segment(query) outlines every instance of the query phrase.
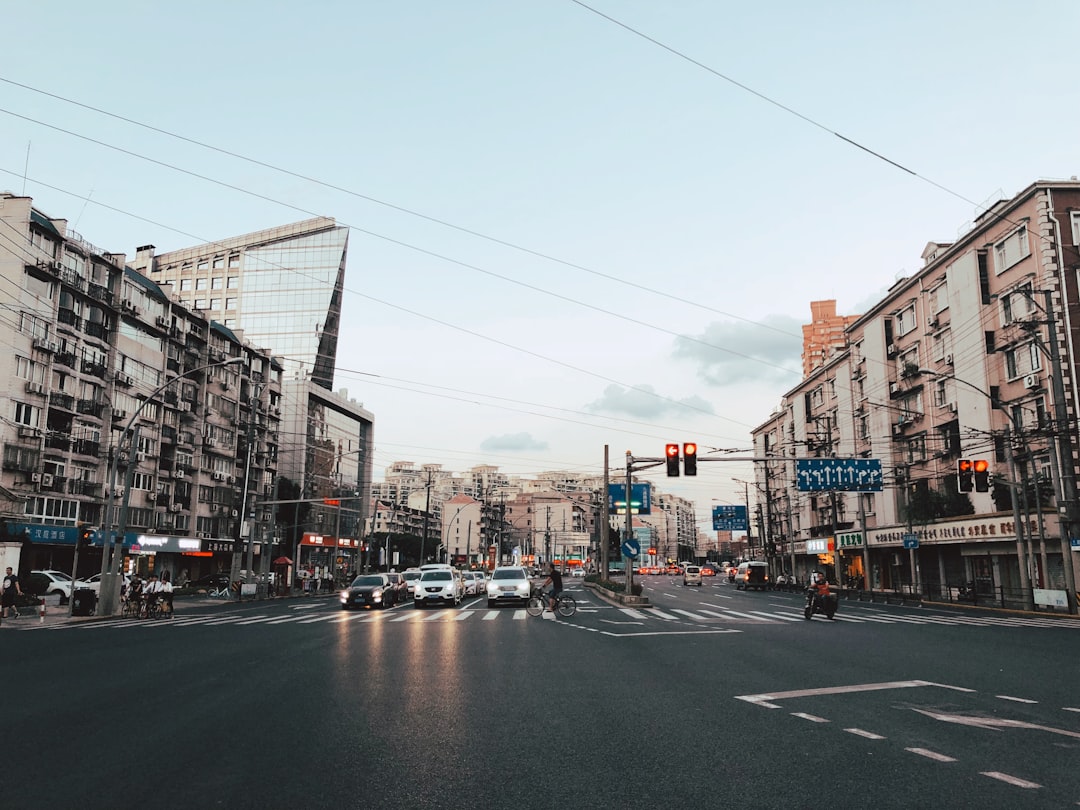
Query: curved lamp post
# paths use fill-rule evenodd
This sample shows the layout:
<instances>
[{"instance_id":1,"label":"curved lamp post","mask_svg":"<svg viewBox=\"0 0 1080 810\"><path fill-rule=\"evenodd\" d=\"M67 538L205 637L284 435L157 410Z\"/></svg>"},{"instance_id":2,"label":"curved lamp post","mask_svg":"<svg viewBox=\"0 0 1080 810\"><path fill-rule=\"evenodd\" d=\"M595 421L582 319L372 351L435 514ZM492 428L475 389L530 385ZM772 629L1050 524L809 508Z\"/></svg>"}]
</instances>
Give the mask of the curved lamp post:
<instances>
[{"instance_id":1,"label":"curved lamp post","mask_svg":"<svg viewBox=\"0 0 1080 810\"><path fill-rule=\"evenodd\" d=\"M242 355L190 369L171 378L148 395L140 404L126 423L111 459L108 473L109 489L106 504L106 515L110 521L103 543L99 615L114 615L119 605L119 567L121 555L115 547L118 540L122 547L122 539L125 532L130 493L130 477L133 472L132 463L129 458L128 473L123 492L119 517L114 518L116 481L120 456L124 450L125 440L130 437L129 448L134 445L135 423L146 406L178 380L214 368L246 362Z\"/></svg>"}]
</instances>

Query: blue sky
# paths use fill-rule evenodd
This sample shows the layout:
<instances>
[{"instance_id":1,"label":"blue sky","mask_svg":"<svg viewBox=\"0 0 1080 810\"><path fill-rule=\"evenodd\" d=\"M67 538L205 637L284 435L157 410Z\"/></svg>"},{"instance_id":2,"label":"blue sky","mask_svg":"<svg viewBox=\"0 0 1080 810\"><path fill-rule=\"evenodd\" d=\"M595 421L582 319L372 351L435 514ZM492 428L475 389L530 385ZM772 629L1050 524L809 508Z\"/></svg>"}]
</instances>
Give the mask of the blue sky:
<instances>
[{"instance_id":1,"label":"blue sky","mask_svg":"<svg viewBox=\"0 0 1080 810\"><path fill-rule=\"evenodd\" d=\"M899 277L916 269L927 240L950 241L983 203L1015 193L1037 179L1079 174L1077 86L1071 53L1056 32L1078 30L1080 4L1053 1L1021 9L1008 3L763 3L669 2L540 0L536 2L192 2L176 5L102 1L95 3L24 4L5 10L4 67L0 69L0 187L32 195L36 205L106 250L129 253L148 242L165 251L323 214L352 227L338 383L376 415L377 469L395 460L434 461L458 470L486 462L518 475L552 469L599 470L607 443L617 469L625 455L660 456L665 442L697 440L704 448L749 448L749 429L763 421L799 377L800 330L813 300L836 298L840 314L859 313ZM696 481L652 480L700 503L741 501L749 464L702 464ZM164 133L200 141L252 161L205 149ZM899 169L838 137L837 133L910 170ZM71 104L97 107L160 132Z\"/></svg>"}]
</instances>

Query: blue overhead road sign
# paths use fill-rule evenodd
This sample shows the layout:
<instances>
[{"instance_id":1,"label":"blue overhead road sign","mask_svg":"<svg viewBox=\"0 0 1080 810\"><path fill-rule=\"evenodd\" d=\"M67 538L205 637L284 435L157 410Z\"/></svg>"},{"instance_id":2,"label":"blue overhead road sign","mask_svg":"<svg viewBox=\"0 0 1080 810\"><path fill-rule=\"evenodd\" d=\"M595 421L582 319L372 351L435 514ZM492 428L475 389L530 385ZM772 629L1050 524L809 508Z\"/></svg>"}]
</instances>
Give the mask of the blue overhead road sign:
<instances>
[{"instance_id":1,"label":"blue overhead road sign","mask_svg":"<svg viewBox=\"0 0 1080 810\"><path fill-rule=\"evenodd\" d=\"M714 506L712 511L713 531L746 531L748 527L746 507L741 505L732 505L730 506Z\"/></svg>"},{"instance_id":2,"label":"blue overhead road sign","mask_svg":"<svg viewBox=\"0 0 1080 810\"><path fill-rule=\"evenodd\" d=\"M796 459L797 487L799 491L882 491L883 479L880 460L860 458L852 459L841 459L824 458L820 459Z\"/></svg>"}]
</instances>

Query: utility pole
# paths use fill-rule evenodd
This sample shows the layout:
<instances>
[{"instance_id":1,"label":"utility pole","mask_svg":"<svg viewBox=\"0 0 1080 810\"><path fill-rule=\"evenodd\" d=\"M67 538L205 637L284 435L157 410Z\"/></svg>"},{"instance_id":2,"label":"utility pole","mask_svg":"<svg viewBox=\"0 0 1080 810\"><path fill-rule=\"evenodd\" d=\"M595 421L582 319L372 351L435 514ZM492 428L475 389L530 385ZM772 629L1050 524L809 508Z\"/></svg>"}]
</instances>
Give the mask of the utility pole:
<instances>
[{"instance_id":1,"label":"utility pole","mask_svg":"<svg viewBox=\"0 0 1080 810\"><path fill-rule=\"evenodd\" d=\"M601 577L605 581L609 579L609 537L611 529L608 513L607 501L609 497L609 445L604 445L604 489L601 495L601 513L603 517L603 524L601 529L600 550L601 557L600 562Z\"/></svg>"},{"instance_id":2,"label":"utility pole","mask_svg":"<svg viewBox=\"0 0 1080 810\"><path fill-rule=\"evenodd\" d=\"M1048 322L1048 345L1053 374L1053 396L1054 416L1060 483L1058 495L1061 499L1058 511L1059 521L1062 525L1060 544L1070 613L1077 614L1076 591L1076 579L1072 556L1071 539L1078 535L1077 484L1074 467L1075 463L1070 424L1063 380L1063 373L1057 337L1057 325L1051 290L1043 290Z\"/></svg>"},{"instance_id":3,"label":"utility pole","mask_svg":"<svg viewBox=\"0 0 1080 810\"><path fill-rule=\"evenodd\" d=\"M423 565L425 561L424 559L425 545L427 537L430 514L431 489L432 483L432 472L429 468L427 471L426 498L423 522L422 525L422 532L419 564Z\"/></svg>"}]
</instances>

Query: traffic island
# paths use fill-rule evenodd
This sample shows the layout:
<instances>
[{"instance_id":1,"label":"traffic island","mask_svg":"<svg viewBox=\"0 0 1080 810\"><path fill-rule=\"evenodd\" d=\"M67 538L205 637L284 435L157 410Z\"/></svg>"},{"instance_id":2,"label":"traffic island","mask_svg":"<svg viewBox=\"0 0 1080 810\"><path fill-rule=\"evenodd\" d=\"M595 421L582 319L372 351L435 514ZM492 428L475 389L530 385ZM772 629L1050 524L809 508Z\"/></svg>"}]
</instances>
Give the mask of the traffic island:
<instances>
[{"instance_id":1,"label":"traffic island","mask_svg":"<svg viewBox=\"0 0 1080 810\"><path fill-rule=\"evenodd\" d=\"M614 605L643 608L652 607L648 597L641 595L628 594L610 589L596 581L587 580L582 584L594 594L604 601ZM620 586L622 583L612 583Z\"/></svg>"}]
</instances>

